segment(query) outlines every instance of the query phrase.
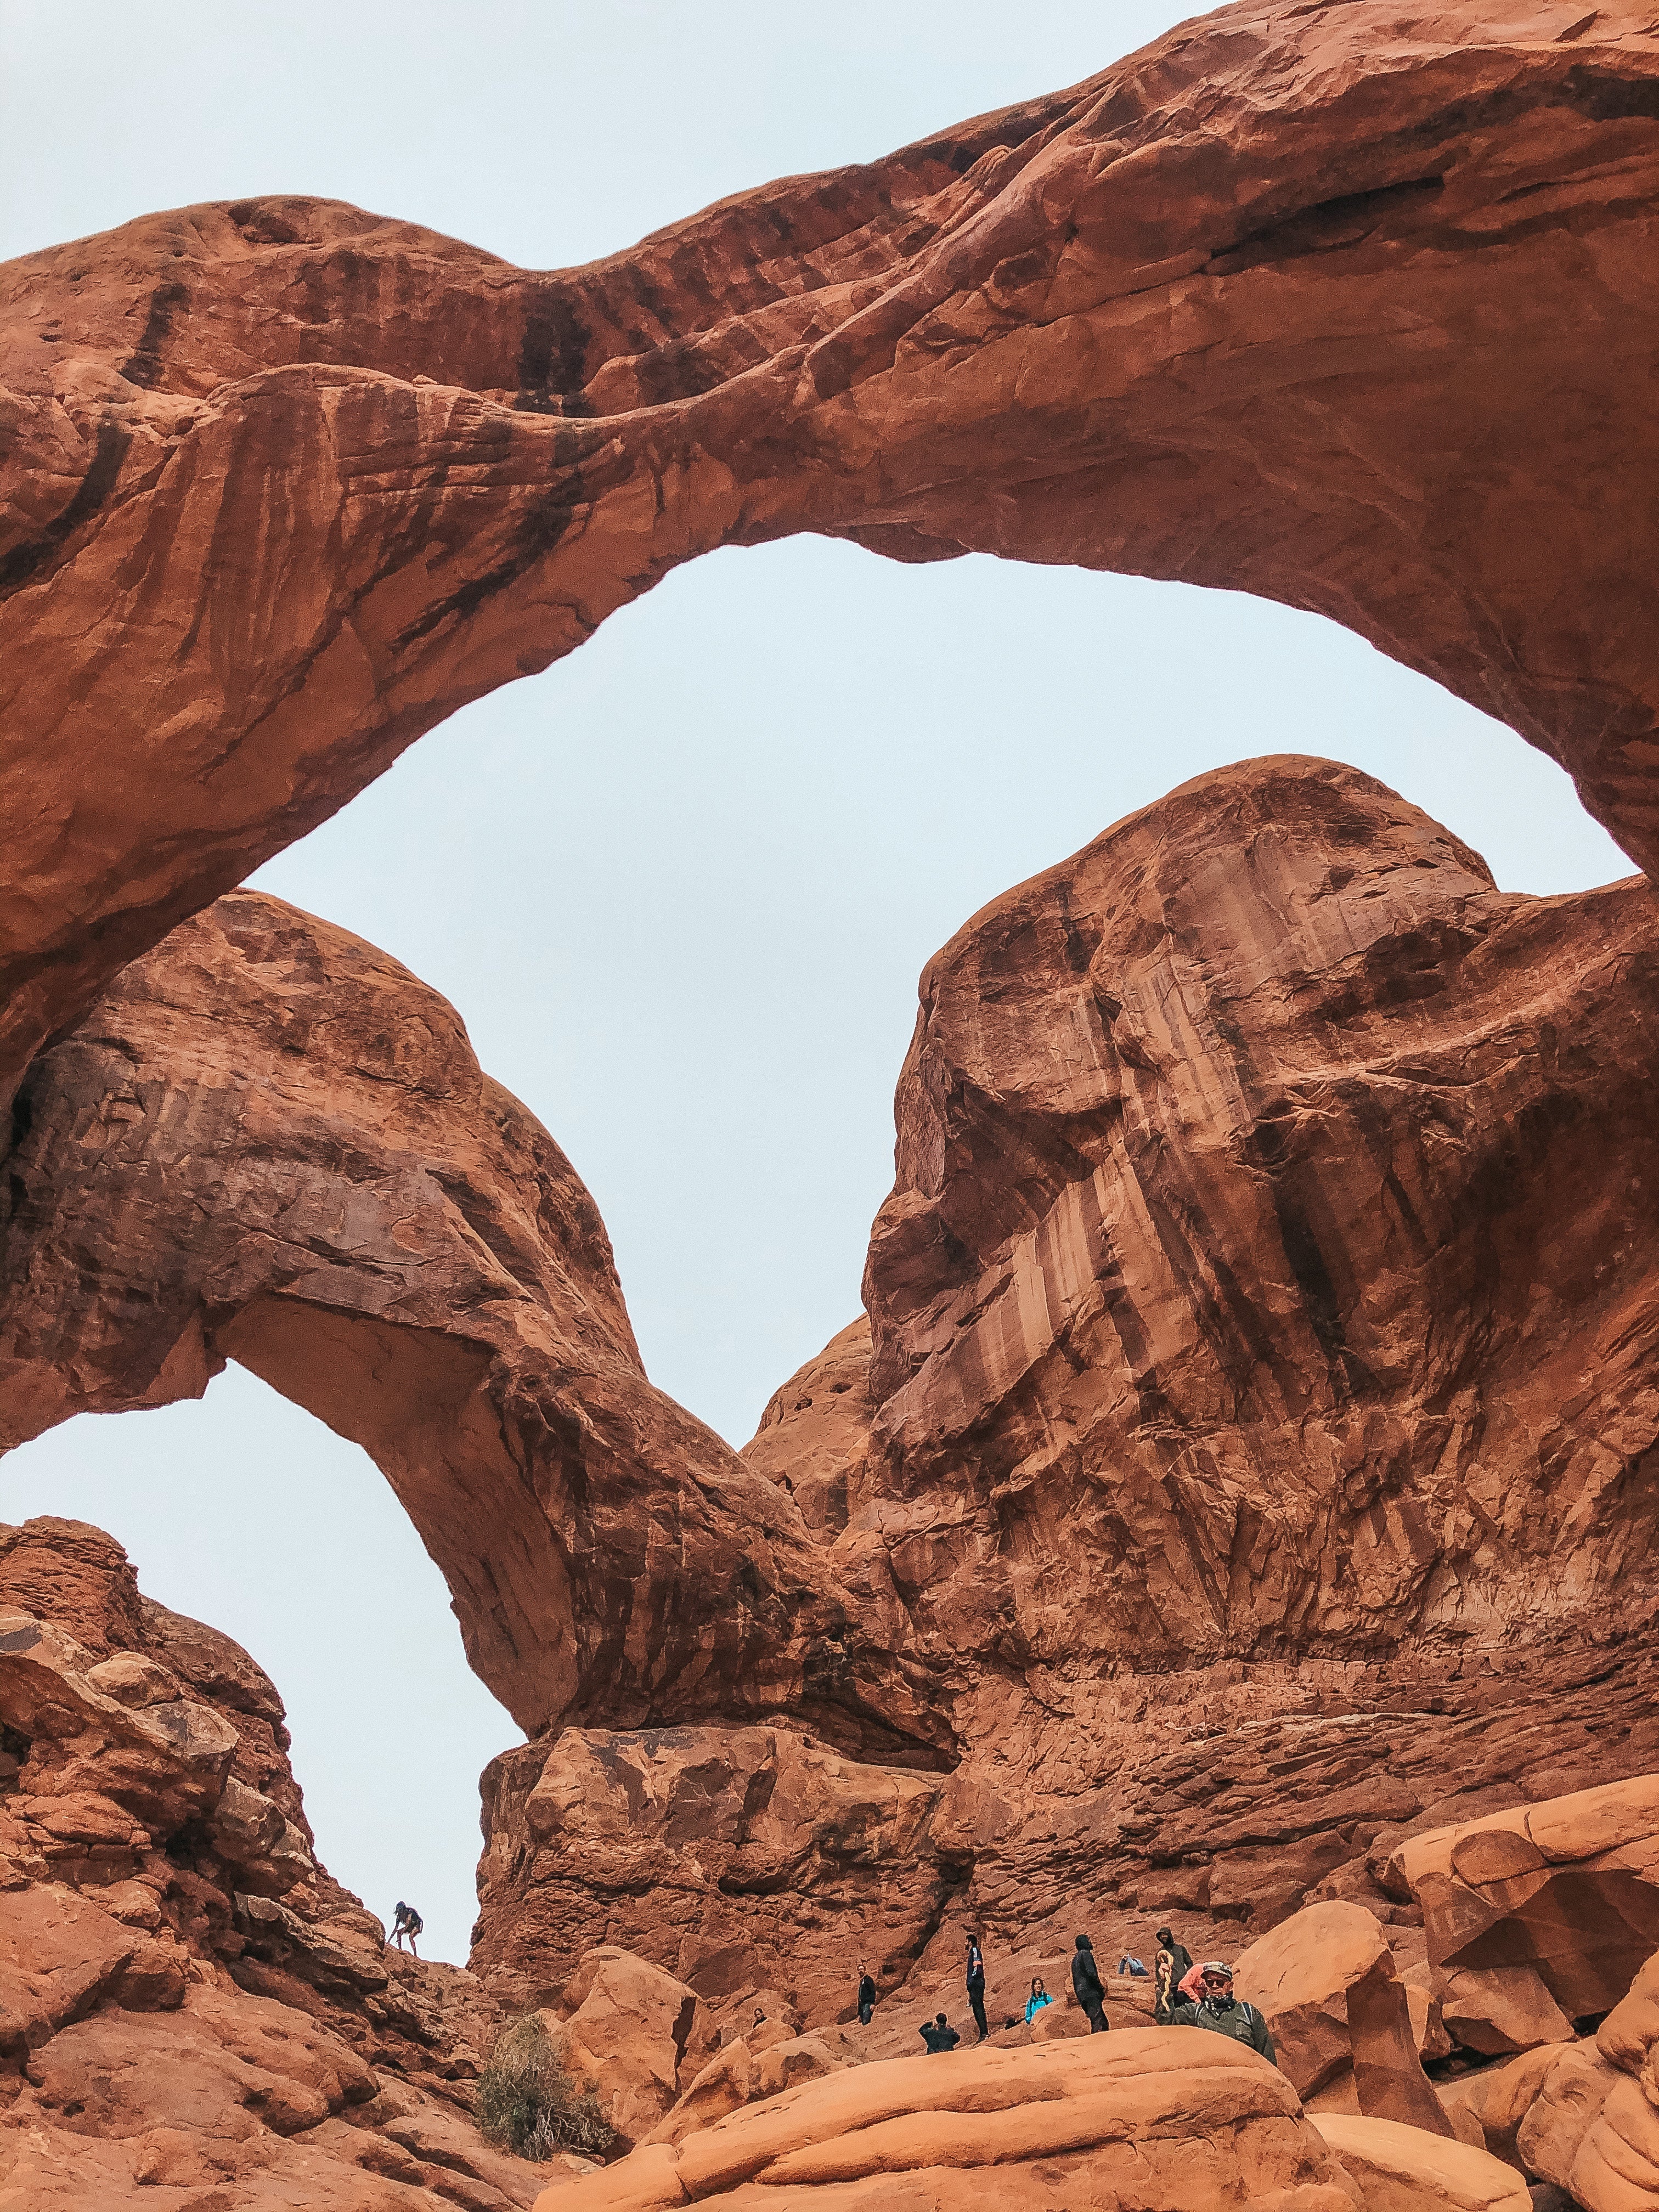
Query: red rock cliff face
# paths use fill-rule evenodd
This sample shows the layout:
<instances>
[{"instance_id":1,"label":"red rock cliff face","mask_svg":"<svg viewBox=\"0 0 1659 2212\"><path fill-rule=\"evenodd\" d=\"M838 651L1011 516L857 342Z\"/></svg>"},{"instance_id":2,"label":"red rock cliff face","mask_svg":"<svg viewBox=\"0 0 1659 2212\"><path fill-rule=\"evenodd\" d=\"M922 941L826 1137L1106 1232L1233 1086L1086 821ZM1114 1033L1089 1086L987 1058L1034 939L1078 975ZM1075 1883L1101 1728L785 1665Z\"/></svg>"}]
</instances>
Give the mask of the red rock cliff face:
<instances>
[{"instance_id":1,"label":"red rock cliff face","mask_svg":"<svg viewBox=\"0 0 1659 2212\"><path fill-rule=\"evenodd\" d=\"M851 1768L781 1829L736 1738L665 1748L617 1736L528 1744L494 1771L478 1956L531 1982L565 1954L584 1899L608 1930L708 1991L784 1987L821 2019L848 1998L819 1943L833 1912L892 1984L933 1973L973 1924L1008 1947L1049 1942L1062 1920L1144 1955L1158 1917L1180 1911L1193 1941L1226 1949L1322 1893L1359 1898L1413 1937L1379 1875L1401 1834L1651 1766L1654 1636L1656 1167L1645 1092L1659 1016L1659 924L1640 880L1559 901L1498 894L1478 854L1369 777L1328 763L1282 757L1218 771L1144 811L977 915L930 964L898 1097L898 1185L876 1223L866 1283L872 1326L851 1326L775 1396L744 1459L792 1494L854 1604L925 1663L960 1759L905 1847L866 1816L852 1862L831 1866L818 1845L882 1778ZM640 1767L629 1818L611 1817L618 1762Z\"/></svg>"},{"instance_id":2,"label":"red rock cliff face","mask_svg":"<svg viewBox=\"0 0 1659 2212\"><path fill-rule=\"evenodd\" d=\"M545 2173L489 2151L468 2117L472 2089L503 2015L471 1975L386 1952L381 1923L316 1863L276 1689L229 1638L143 1597L122 1548L88 1524L41 1517L0 1534L0 2193L29 2212L76 2212L147 2203L302 2203L315 2212L386 2212L459 2201L491 2212L528 2204Z\"/></svg>"},{"instance_id":3,"label":"red rock cliff face","mask_svg":"<svg viewBox=\"0 0 1659 2212\"><path fill-rule=\"evenodd\" d=\"M872 1239L870 1312L781 1392L741 1460L647 1384L592 1202L545 1132L478 1071L453 1012L385 956L276 901L237 893L174 933L29 1073L10 1157L0 1352L14 1437L84 1407L161 1402L238 1357L375 1454L449 1577L474 1662L533 1735L488 1778L477 1959L515 1998L556 1990L596 1935L642 1953L714 2001L772 1989L817 2020L842 2009L849 1941L892 1988L955 1952L964 1914L1009 1946L1083 1912L1103 1945L1146 1952L1149 1912L1261 1930L1322 1890L1400 1913L1377 1874L1402 1833L1659 1765L1651 1704L1654 1161L1648 1101L1659 926L1641 883L1548 902L1498 894L1479 856L1369 778L1327 763L1282 758L1223 770L1146 810L978 915L931 964L899 1095L899 1182Z\"/></svg>"},{"instance_id":4,"label":"red rock cliff face","mask_svg":"<svg viewBox=\"0 0 1659 2212\"><path fill-rule=\"evenodd\" d=\"M1626 1622L1650 1604L1659 1473L1653 1257L1659 1246L1659 1163L1645 1097L1659 1032L1656 921L1644 882L1554 901L1498 894L1479 856L1367 776L1290 758L1241 764L1187 786L984 910L930 964L897 1100L897 1183L874 1229L865 1287L873 1328L872 1438L845 1546L870 1530L924 1632L1012 1665L1286 1652L1365 1655L1397 1640Z\"/></svg>"},{"instance_id":5,"label":"red rock cliff face","mask_svg":"<svg viewBox=\"0 0 1659 2212\"><path fill-rule=\"evenodd\" d=\"M0 1081L75 1021L120 966L337 806L461 702L574 649L611 611L700 551L811 529L915 560L976 550L1243 587L1332 615L1512 725L1571 768L1589 806L1644 866L1659 848L1651 749L1658 687L1651 386L1659 63L1645 8L1506 0L1449 9L1361 1L1339 8L1233 7L1185 27L1080 87L960 125L878 163L743 194L585 270L527 273L434 234L330 203L271 198L159 216L9 264L0 282L7 500L0 552L0 833L11 865L0 904Z\"/></svg>"}]
</instances>

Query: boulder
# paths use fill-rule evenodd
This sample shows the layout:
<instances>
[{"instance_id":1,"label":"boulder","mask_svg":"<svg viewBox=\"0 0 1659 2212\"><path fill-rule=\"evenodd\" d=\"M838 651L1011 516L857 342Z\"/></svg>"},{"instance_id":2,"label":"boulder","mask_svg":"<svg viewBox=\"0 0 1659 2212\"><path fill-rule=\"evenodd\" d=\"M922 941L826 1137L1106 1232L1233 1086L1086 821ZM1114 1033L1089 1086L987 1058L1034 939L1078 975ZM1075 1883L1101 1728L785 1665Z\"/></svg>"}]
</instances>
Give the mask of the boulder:
<instances>
[{"instance_id":1,"label":"boulder","mask_svg":"<svg viewBox=\"0 0 1659 2212\"><path fill-rule=\"evenodd\" d=\"M846 2060L836 2056L819 2037L787 2036L757 2046L741 2038L723 2046L696 2075L666 2117L645 2139L647 2142L675 2144L693 2132L712 2124L746 2104L759 2102L802 2083L844 2069Z\"/></svg>"},{"instance_id":2,"label":"boulder","mask_svg":"<svg viewBox=\"0 0 1659 2212\"><path fill-rule=\"evenodd\" d=\"M1556 2050L1515 2133L1517 2161L1533 2176L1571 2191L1575 2163L1584 2138L1615 2087L1626 2077L1600 2053L1593 2039Z\"/></svg>"},{"instance_id":3,"label":"boulder","mask_svg":"<svg viewBox=\"0 0 1659 2212\"><path fill-rule=\"evenodd\" d=\"M1400 1844L1391 1856L1387 1875L1391 1889L1409 1891L1423 1906L1429 1955L1446 2030L1459 2044L1490 2054L1571 2040L1574 2020L1606 2014L1627 1995L1636 1965L1659 1947L1659 1775L1650 1773L1505 1809L1463 1824L1428 1830Z\"/></svg>"},{"instance_id":4,"label":"boulder","mask_svg":"<svg viewBox=\"0 0 1659 2212\"><path fill-rule=\"evenodd\" d=\"M1260 2008L1273 2034L1279 2064L1304 2098L1324 2088L1341 2073L1352 2073L1359 2112L1440 2133L1451 2131L1444 2112L1421 2069L1406 1988L1395 1971L1392 1952L1376 1915L1352 1902L1325 1901L1305 1907L1242 1953L1235 1966L1235 1992Z\"/></svg>"},{"instance_id":5,"label":"boulder","mask_svg":"<svg viewBox=\"0 0 1659 2212\"><path fill-rule=\"evenodd\" d=\"M1659 2203L1659 2100L1653 2085L1623 2077L1617 2081L1579 2142L1567 2186L1573 2201L1587 2212L1653 2212Z\"/></svg>"},{"instance_id":6,"label":"boulder","mask_svg":"<svg viewBox=\"0 0 1659 2212\"><path fill-rule=\"evenodd\" d=\"M1540 2091L1544 2080L1561 2053L1561 2046L1545 2044L1498 2063L1441 2084L1437 2093L1462 2139L1471 2140L1462 2124L1464 2116L1473 2118L1480 2131L1484 2147L1509 2164L1520 2164L1515 2136Z\"/></svg>"},{"instance_id":7,"label":"boulder","mask_svg":"<svg viewBox=\"0 0 1659 2212\"><path fill-rule=\"evenodd\" d=\"M1062 2202L1074 2212L1116 2212L1129 2191L1140 2212L1232 2212L1243 2202L1285 2212L1353 2212L1353 2195L1284 2076L1245 2047L1181 2028L1149 2028L1052 2045L885 2061L849 2069L735 2112L676 2144L652 2143L602 2172L544 2195L538 2212L659 2212L690 2200L751 2208L921 2208L947 2201L1030 2212Z\"/></svg>"},{"instance_id":8,"label":"boulder","mask_svg":"<svg viewBox=\"0 0 1659 2212\"><path fill-rule=\"evenodd\" d=\"M1641 1966L1627 1991L1601 2023L1596 2034L1597 2047L1607 2060L1628 2073L1641 2074L1655 2044L1659 2041L1659 1951Z\"/></svg>"},{"instance_id":9,"label":"boulder","mask_svg":"<svg viewBox=\"0 0 1659 2212\"><path fill-rule=\"evenodd\" d=\"M608 2121L627 2147L652 2134L713 2056L716 2048L714 2031L695 1992L660 1969L615 1946L601 1946L586 1954L555 2007L543 2014L559 2058L574 2081L593 2092Z\"/></svg>"},{"instance_id":10,"label":"boulder","mask_svg":"<svg viewBox=\"0 0 1659 2212\"><path fill-rule=\"evenodd\" d=\"M572 1729L503 1753L486 1771L483 1790L489 1839L482 1863L474 1959L500 1990L535 2002L555 1961L579 1954L597 1925L609 1941L655 1961L747 2029L750 2006L780 1998L790 2012L820 2026L852 2015L857 1965L866 1960L884 1991L901 1979L939 1919L959 1875L959 1862L936 1834L948 1792L945 1776L854 1759L800 1727L727 1725L618 1730Z\"/></svg>"},{"instance_id":11,"label":"boulder","mask_svg":"<svg viewBox=\"0 0 1659 2212\"><path fill-rule=\"evenodd\" d=\"M1525 2180L1512 2166L1469 2144L1382 2118L1321 2114L1313 2123L1358 2189L1366 2212L1534 2212Z\"/></svg>"}]
</instances>

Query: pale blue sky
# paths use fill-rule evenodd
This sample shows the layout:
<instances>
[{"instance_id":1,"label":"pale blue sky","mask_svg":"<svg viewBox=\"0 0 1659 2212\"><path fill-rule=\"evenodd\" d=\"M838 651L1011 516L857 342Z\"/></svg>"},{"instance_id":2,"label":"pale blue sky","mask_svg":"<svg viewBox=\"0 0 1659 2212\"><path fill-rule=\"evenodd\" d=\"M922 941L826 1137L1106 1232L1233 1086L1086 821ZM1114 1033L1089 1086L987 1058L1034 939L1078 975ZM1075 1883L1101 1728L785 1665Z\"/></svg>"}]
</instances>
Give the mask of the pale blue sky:
<instances>
[{"instance_id":1,"label":"pale blue sky","mask_svg":"<svg viewBox=\"0 0 1659 2212\"><path fill-rule=\"evenodd\" d=\"M1506 887L1565 891L1630 872L1556 769L1509 733L1324 622L1231 594L974 560L905 568L836 543L805 541L716 556L673 575L570 659L456 716L342 813L253 879L380 944L454 1000L485 1065L545 1120L599 1200L652 1377L739 1443L772 1389L854 1312L868 1222L891 1181L891 1090L911 1029L921 964L985 900L1079 847L1118 816L1206 768L1264 751L1317 751L1380 775L1482 849ZM832 11L618 0L605 7L295 5L261 15L167 0L149 9L0 0L0 254L21 252L168 204L272 190L325 192L430 224L538 266L585 259L769 175L872 156L954 119L1085 76L1179 19L1170 6L845 4ZM362 1455L234 1369L197 1406L73 1422L0 1464L0 1518L52 1510L98 1521L125 1542L153 1594L240 1637L289 1701L299 1771L325 1859L384 1916L399 1894L422 1905L437 1955L465 1957L480 1765L516 1732L466 1670L442 1585L386 1486Z\"/></svg>"}]
</instances>

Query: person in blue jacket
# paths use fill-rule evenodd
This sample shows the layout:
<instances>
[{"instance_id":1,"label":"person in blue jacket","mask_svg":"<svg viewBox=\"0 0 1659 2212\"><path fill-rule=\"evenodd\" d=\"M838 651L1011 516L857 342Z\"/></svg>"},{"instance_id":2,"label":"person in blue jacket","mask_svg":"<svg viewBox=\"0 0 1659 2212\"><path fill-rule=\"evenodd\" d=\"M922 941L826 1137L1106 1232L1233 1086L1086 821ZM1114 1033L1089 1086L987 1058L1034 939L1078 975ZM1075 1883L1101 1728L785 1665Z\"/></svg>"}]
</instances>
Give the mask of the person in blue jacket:
<instances>
[{"instance_id":1,"label":"person in blue jacket","mask_svg":"<svg viewBox=\"0 0 1659 2212\"><path fill-rule=\"evenodd\" d=\"M1025 2010L1025 2021L1029 2027L1037 2013L1050 2004L1052 2001L1041 1978L1034 1978L1030 1986L1030 1992Z\"/></svg>"}]
</instances>

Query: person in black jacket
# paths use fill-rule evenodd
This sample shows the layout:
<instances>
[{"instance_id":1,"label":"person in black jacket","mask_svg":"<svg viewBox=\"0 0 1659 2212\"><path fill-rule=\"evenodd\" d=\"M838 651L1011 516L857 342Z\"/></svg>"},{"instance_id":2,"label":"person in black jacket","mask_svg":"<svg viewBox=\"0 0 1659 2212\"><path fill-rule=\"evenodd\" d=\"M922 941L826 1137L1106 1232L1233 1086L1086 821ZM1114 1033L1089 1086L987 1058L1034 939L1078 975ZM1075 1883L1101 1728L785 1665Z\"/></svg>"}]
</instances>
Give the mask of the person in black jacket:
<instances>
[{"instance_id":1,"label":"person in black jacket","mask_svg":"<svg viewBox=\"0 0 1659 2212\"><path fill-rule=\"evenodd\" d=\"M923 2021L920 2032L927 2049L931 2053L949 2051L957 2046L960 2039L957 2032L949 2026L945 2014L941 2011L933 2021Z\"/></svg>"},{"instance_id":2,"label":"person in black jacket","mask_svg":"<svg viewBox=\"0 0 1659 2212\"><path fill-rule=\"evenodd\" d=\"M858 2018L861 2025L866 2026L870 2024L878 1994L875 1983L866 1969L860 1966L857 1996Z\"/></svg>"},{"instance_id":3,"label":"person in black jacket","mask_svg":"<svg viewBox=\"0 0 1659 2212\"><path fill-rule=\"evenodd\" d=\"M966 1991L978 2032L978 2040L983 2041L989 2031L985 2006L986 1976L981 1948L976 1937L970 1934L967 1939Z\"/></svg>"},{"instance_id":4,"label":"person in black jacket","mask_svg":"<svg viewBox=\"0 0 1659 2212\"><path fill-rule=\"evenodd\" d=\"M1171 1960L1170 1980L1172 1986L1178 1989L1182 1981L1191 1972L1194 1962L1188 1949L1176 1939L1170 1928L1164 1927L1156 1931L1156 1940L1160 1950L1169 1953Z\"/></svg>"},{"instance_id":5,"label":"person in black jacket","mask_svg":"<svg viewBox=\"0 0 1659 2212\"><path fill-rule=\"evenodd\" d=\"M1091 2033L1105 2032L1109 2027L1104 2013L1103 1991L1089 1936L1078 1935L1072 1962L1073 1986L1079 2002L1089 2021Z\"/></svg>"}]
</instances>

